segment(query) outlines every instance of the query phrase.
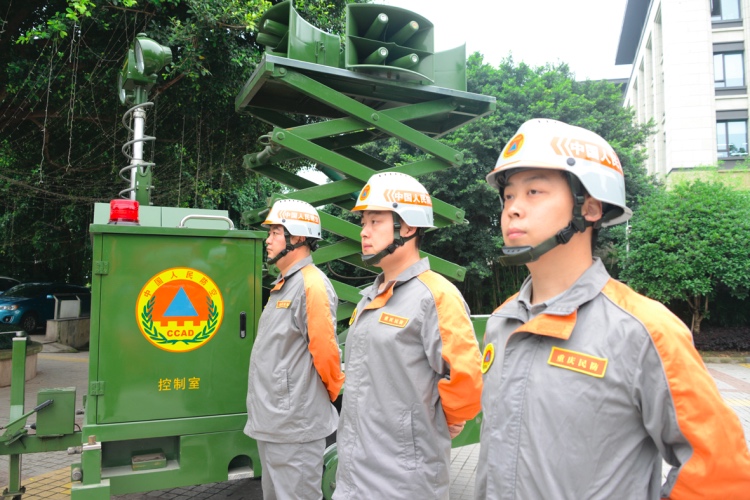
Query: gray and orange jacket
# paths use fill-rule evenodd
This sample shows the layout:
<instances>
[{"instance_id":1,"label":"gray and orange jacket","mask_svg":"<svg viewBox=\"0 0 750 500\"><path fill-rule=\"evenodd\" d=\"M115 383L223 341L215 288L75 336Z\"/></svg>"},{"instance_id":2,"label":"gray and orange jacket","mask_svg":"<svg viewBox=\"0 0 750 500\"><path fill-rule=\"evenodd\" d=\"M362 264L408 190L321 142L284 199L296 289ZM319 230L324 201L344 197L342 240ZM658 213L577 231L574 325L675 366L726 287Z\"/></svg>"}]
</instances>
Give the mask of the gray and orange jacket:
<instances>
[{"instance_id":1,"label":"gray and orange jacket","mask_svg":"<svg viewBox=\"0 0 750 500\"><path fill-rule=\"evenodd\" d=\"M657 499L661 497L675 499L750 498L750 457L738 417L724 402L693 344L690 332L682 322L659 303L645 297L610 277L598 258L576 283L533 318L517 294L496 310L488 320L484 343L494 347L494 362L485 346L484 364L491 362L484 376L483 413L480 454L475 493L477 499ZM673 467L662 486L662 458ZM529 279L521 288L520 297L529 297Z\"/></svg>"},{"instance_id":2,"label":"gray and orange jacket","mask_svg":"<svg viewBox=\"0 0 750 500\"><path fill-rule=\"evenodd\" d=\"M307 442L328 436L337 428L338 416L335 408L331 403L338 395L344 380L341 370L339 350L335 333L337 298L327 277L312 263L312 257L306 257L293 265L284 277L277 278L260 318L257 337L251 354L247 398L248 419L244 433L257 440L282 443Z\"/></svg>"},{"instance_id":3,"label":"gray and orange jacket","mask_svg":"<svg viewBox=\"0 0 750 500\"><path fill-rule=\"evenodd\" d=\"M370 288L363 291L347 337L345 353L347 379L337 437L338 453L337 485L333 499L355 499L374 498L402 499L447 498L449 489L449 466L451 442L447 426L473 418L479 412L482 386L480 353L467 307L458 290L443 277L429 270L428 259L422 259L405 270L378 293L384 278L381 273Z\"/></svg>"}]
</instances>

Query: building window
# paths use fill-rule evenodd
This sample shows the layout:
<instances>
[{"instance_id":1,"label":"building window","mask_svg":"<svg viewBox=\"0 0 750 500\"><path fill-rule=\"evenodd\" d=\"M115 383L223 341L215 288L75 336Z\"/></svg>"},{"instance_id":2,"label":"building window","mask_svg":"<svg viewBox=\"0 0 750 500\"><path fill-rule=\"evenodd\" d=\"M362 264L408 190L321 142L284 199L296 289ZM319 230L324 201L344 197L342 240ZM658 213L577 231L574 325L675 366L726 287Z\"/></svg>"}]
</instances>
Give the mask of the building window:
<instances>
[{"instance_id":1,"label":"building window","mask_svg":"<svg viewBox=\"0 0 750 500\"><path fill-rule=\"evenodd\" d=\"M714 64L715 88L742 87L745 85L744 78L744 52L734 52L732 53L724 53L714 54Z\"/></svg>"},{"instance_id":2,"label":"building window","mask_svg":"<svg viewBox=\"0 0 750 500\"><path fill-rule=\"evenodd\" d=\"M739 120L735 121L721 121L717 122L717 146L719 158L728 158L742 156L747 156L748 152L747 120Z\"/></svg>"},{"instance_id":3,"label":"building window","mask_svg":"<svg viewBox=\"0 0 750 500\"><path fill-rule=\"evenodd\" d=\"M712 21L717 21L740 20L740 9L739 4L740 0L711 0L711 17Z\"/></svg>"}]
</instances>

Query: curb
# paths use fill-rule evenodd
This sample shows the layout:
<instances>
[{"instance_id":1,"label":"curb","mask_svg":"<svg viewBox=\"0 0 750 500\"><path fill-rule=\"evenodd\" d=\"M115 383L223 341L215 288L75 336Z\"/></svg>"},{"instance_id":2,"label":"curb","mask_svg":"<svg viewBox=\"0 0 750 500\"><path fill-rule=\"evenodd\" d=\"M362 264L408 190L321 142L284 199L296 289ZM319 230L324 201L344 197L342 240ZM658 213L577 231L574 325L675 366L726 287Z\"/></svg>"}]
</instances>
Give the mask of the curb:
<instances>
[{"instance_id":1,"label":"curb","mask_svg":"<svg viewBox=\"0 0 750 500\"><path fill-rule=\"evenodd\" d=\"M43 342L43 348L42 352L47 353L76 353L80 351L75 348L61 343L55 342Z\"/></svg>"},{"instance_id":2,"label":"curb","mask_svg":"<svg viewBox=\"0 0 750 500\"><path fill-rule=\"evenodd\" d=\"M731 364L746 363L750 363L750 357L743 356L729 357L707 356L702 356L704 363L716 363Z\"/></svg>"}]
</instances>

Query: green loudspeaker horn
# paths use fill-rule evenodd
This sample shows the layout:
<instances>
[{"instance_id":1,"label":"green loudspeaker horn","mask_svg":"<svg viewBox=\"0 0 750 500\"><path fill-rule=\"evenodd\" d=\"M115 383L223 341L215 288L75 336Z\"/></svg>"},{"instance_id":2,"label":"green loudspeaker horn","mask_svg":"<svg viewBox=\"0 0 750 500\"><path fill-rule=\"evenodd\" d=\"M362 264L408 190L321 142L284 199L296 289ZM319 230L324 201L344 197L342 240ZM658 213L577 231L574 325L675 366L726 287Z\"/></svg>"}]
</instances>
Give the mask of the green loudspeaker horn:
<instances>
[{"instance_id":1,"label":"green loudspeaker horn","mask_svg":"<svg viewBox=\"0 0 750 500\"><path fill-rule=\"evenodd\" d=\"M341 42L339 37L325 32L313 26L302 18L294 8L291 0L286 0L268 9L258 23L260 28L256 38L257 43L265 46L266 53L302 61L338 67L340 62Z\"/></svg>"},{"instance_id":2,"label":"green loudspeaker horn","mask_svg":"<svg viewBox=\"0 0 750 500\"><path fill-rule=\"evenodd\" d=\"M386 59L389 53L387 49L383 47L379 47L378 49L372 52L369 56L365 58L363 62L366 64L378 64L383 63Z\"/></svg>"},{"instance_id":3,"label":"green loudspeaker horn","mask_svg":"<svg viewBox=\"0 0 750 500\"><path fill-rule=\"evenodd\" d=\"M411 11L396 7L370 4L347 4L346 9L346 36L344 54L345 67L351 70L385 78L409 81L424 84L434 84L434 26L425 18ZM383 53L381 49L387 50L387 57L384 61L379 55Z\"/></svg>"},{"instance_id":4,"label":"green loudspeaker horn","mask_svg":"<svg viewBox=\"0 0 750 500\"><path fill-rule=\"evenodd\" d=\"M118 95L122 103L125 104L132 101L137 87L147 92L151 89L158 79L158 73L166 66L172 63L172 53L170 48L159 44L142 33L138 34L118 75Z\"/></svg>"},{"instance_id":5,"label":"green loudspeaker horn","mask_svg":"<svg viewBox=\"0 0 750 500\"><path fill-rule=\"evenodd\" d=\"M410 38L416 34L419 30L419 24L415 21L411 21L407 23L397 32L388 40L391 42L400 45L406 44Z\"/></svg>"},{"instance_id":6,"label":"green loudspeaker horn","mask_svg":"<svg viewBox=\"0 0 750 500\"><path fill-rule=\"evenodd\" d=\"M375 18L369 28L364 35L364 38L373 39L378 39L382 34L387 26L389 18L386 14L380 12Z\"/></svg>"},{"instance_id":7,"label":"green loudspeaker horn","mask_svg":"<svg viewBox=\"0 0 750 500\"><path fill-rule=\"evenodd\" d=\"M389 62L387 64L400 68L410 68L416 66L419 62L419 57L415 54L408 54L408 55L400 57Z\"/></svg>"},{"instance_id":8,"label":"green loudspeaker horn","mask_svg":"<svg viewBox=\"0 0 750 500\"><path fill-rule=\"evenodd\" d=\"M266 46L268 48L275 49L281 44L282 37L278 36L268 33L259 32L256 38L258 44Z\"/></svg>"},{"instance_id":9,"label":"green loudspeaker horn","mask_svg":"<svg viewBox=\"0 0 750 500\"><path fill-rule=\"evenodd\" d=\"M262 32L282 38L288 31L288 25L268 19L266 19L262 25Z\"/></svg>"}]
</instances>

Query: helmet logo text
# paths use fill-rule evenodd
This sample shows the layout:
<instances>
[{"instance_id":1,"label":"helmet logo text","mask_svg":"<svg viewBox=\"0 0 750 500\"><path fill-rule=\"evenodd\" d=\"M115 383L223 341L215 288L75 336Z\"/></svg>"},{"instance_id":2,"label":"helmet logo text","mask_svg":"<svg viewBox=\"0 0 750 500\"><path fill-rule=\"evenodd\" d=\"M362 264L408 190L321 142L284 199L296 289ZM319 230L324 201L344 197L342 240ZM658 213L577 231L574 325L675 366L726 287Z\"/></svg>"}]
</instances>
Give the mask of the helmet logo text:
<instances>
[{"instance_id":1,"label":"helmet logo text","mask_svg":"<svg viewBox=\"0 0 750 500\"><path fill-rule=\"evenodd\" d=\"M279 212L279 216L283 219L292 220L297 220L315 223L317 224L320 223L319 216L315 214L307 213L299 211L284 210Z\"/></svg>"},{"instance_id":2,"label":"helmet logo text","mask_svg":"<svg viewBox=\"0 0 750 500\"><path fill-rule=\"evenodd\" d=\"M622 175L623 171L619 159L614 151L610 148L605 148L598 144L580 140L568 138L554 137L551 142L551 146L554 152L559 155L578 158L594 162L616 171Z\"/></svg>"},{"instance_id":3,"label":"helmet logo text","mask_svg":"<svg viewBox=\"0 0 750 500\"><path fill-rule=\"evenodd\" d=\"M385 200L391 202L403 203L415 205L428 206L432 206L431 197L425 192L419 192L396 190L386 189L384 195Z\"/></svg>"}]
</instances>

